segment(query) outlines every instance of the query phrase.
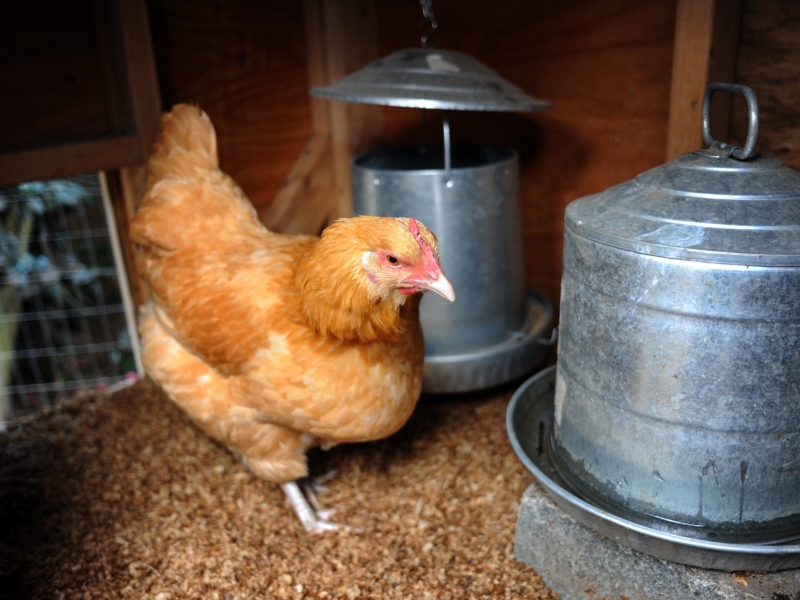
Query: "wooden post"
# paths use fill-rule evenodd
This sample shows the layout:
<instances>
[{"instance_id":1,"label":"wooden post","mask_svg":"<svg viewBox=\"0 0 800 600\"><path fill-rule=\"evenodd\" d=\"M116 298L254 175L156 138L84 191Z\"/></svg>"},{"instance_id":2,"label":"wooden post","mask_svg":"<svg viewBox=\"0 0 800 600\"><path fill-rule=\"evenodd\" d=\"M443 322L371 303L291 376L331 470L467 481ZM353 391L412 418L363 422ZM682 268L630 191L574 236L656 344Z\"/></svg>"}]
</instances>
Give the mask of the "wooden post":
<instances>
[{"instance_id":1,"label":"wooden post","mask_svg":"<svg viewBox=\"0 0 800 600\"><path fill-rule=\"evenodd\" d=\"M346 75L377 59L377 19L374 0L325 0L322 4L323 12L326 72L326 84L334 83ZM350 178L350 161L353 155L366 149L382 135L382 115L380 107L365 104L329 101L334 168L338 205L337 216L349 216L352 211L352 190Z\"/></svg>"},{"instance_id":2,"label":"wooden post","mask_svg":"<svg viewBox=\"0 0 800 600\"><path fill-rule=\"evenodd\" d=\"M276 196L260 217L269 228L287 233L317 233L336 218L350 215L352 211L352 191L350 177L350 161L353 155L374 146L383 134L381 107L311 98L312 134ZM313 87L331 84L378 58L376 9L374 0L305 0L305 20L308 56L309 86Z\"/></svg>"},{"instance_id":3,"label":"wooden post","mask_svg":"<svg viewBox=\"0 0 800 600\"><path fill-rule=\"evenodd\" d=\"M706 87L711 82L733 82L741 9L741 0L678 0L677 6L666 158L670 160L679 155L704 148L701 131L701 106ZM712 106L711 115L711 130L716 139L726 138L730 107L730 99L716 93Z\"/></svg>"}]
</instances>

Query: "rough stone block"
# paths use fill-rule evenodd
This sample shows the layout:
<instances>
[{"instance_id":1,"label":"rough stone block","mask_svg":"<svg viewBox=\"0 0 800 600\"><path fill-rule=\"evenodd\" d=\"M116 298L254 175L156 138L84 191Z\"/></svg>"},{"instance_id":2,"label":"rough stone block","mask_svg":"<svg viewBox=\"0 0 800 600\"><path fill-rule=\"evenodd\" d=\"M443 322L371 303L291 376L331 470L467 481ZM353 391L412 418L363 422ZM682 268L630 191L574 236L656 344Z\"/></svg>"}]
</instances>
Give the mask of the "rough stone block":
<instances>
[{"instance_id":1,"label":"rough stone block","mask_svg":"<svg viewBox=\"0 0 800 600\"><path fill-rule=\"evenodd\" d=\"M705 600L800 600L800 569L775 572L740 572L734 573L701 569L659 559L623 546L585 527L558 507L537 482L526 490L521 502L516 530L515 552L517 559L534 568L562 600L688 600L694 598Z\"/></svg>"}]
</instances>

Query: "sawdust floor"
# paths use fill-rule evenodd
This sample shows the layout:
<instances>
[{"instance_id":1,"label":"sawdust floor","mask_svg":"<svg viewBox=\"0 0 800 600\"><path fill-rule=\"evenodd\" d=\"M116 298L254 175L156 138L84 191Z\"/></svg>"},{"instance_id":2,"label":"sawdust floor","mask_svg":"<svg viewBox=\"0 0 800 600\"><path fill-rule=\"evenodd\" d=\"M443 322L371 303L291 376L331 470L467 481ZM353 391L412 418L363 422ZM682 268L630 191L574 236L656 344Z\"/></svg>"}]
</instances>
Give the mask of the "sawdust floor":
<instances>
[{"instance_id":1,"label":"sawdust floor","mask_svg":"<svg viewBox=\"0 0 800 600\"><path fill-rule=\"evenodd\" d=\"M307 535L296 520L277 485L257 480L227 450L206 438L151 383L142 382L112 395L89 394L71 399L36 416L15 422L0 438L0 598L63 600L96 598L205 599L243 600L277 598L512 598L555 599L535 571L513 558L513 540L519 499L533 478L513 453L505 432L505 409L515 386L491 393L422 401L408 425L392 438L374 443L345 446L311 454L312 474L321 475L335 468L339 473L320 500L338 510L333 518L355 528L348 532Z\"/></svg>"}]
</instances>

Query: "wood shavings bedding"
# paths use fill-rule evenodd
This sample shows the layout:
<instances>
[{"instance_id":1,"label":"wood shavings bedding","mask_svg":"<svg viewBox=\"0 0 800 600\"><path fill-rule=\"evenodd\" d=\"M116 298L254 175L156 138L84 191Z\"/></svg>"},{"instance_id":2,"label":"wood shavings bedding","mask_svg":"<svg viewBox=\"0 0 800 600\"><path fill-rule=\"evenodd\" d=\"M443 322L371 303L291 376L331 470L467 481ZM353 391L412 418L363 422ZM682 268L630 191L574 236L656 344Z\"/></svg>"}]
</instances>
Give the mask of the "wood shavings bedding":
<instances>
[{"instance_id":1,"label":"wood shavings bedding","mask_svg":"<svg viewBox=\"0 0 800 600\"><path fill-rule=\"evenodd\" d=\"M255 479L229 452L203 435L152 383L142 382L112 395L86 394L13 424L0 437L0 598L60 600L134 598L165 600L200 598L227 600L342 598L510 598L555 599L535 571L513 559L513 538L519 498L533 479L511 450L504 428L505 407L514 388L434 402L424 397L408 425L392 438L373 443L343 446L309 456L313 475L339 471L320 498L323 505L338 508L332 519L350 525L354 530L309 537L296 520L277 485Z\"/></svg>"}]
</instances>

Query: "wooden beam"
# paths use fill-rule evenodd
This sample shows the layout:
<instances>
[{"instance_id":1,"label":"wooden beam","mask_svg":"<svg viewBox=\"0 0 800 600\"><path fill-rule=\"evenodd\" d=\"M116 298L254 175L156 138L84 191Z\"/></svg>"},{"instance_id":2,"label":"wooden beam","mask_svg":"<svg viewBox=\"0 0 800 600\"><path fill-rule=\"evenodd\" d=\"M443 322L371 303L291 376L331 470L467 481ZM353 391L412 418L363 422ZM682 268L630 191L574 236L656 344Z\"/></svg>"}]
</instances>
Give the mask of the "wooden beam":
<instances>
[{"instance_id":1,"label":"wooden beam","mask_svg":"<svg viewBox=\"0 0 800 600\"><path fill-rule=\"evenodd\" d=\"M708 84L716 81L733 82L741 9L741 0L678 0L677 6L666 158L670 160L681 154L701 149L703 145L701 130L701 108L703 96ZM730 107L730 99L716 93L711 110L711 130L716 139L726 138Z\"/></svg>"},{"instance_id":2,"label":"wooden beam","mask_svg":"<svg viewBox=\"0 0 800 600\"><path fill-rule=\"evenodd\" d=\"M116 169L123 165L131 165L142 161L141 146L140 140L134 135L117 135L94 140L86 140L41 148L0 154L0 185L10 185L29 181L69 176L100 170Z\"/></svg>"},{"instance_id":3,"label":"wooden beam","mask_svg":"<svg viewBox=\"0 0 800 600\"><path fill-rule=\"evenodd\" d=\"M317 235L336 218L338 204L336 200L331 137L324 135L312 135L304 148L273 201L266 210L261 211L259 216L269 229L291 234L305 233Z\"/></svg>"},{"instance_id":4,"label":"wooden beam","mask_svg":"<svg viewBox=\"0 0 800 600\"><path fill-rule=\"evenodd\" d=\"M144 164L150 155L151 147L157 135L163 110L158 85L156 68L146 4L144 0L116 0L119 19L120 35L124 57L125 72L131 93L131 107L133 123L140 144L143 160L139 163Z\"/></svg>"},{"instance_id":5,"label":"wooden beam","mask_svg":"<svg viewBox=\"0 0 800 600\"><path fill-rule=\"evenodd\" d=\"M324 51L327 84L331 84L378 58L377 19L374 0L326 0L322 2ZM353 155L368 149L383 134L381 110L379 106L330 100L329 104L334 167L339 216L349 216L352 212L352 192L350 172L350 161Z\"/></svg>"},{"instance_id":6,"label":"wooden beam","mask_svg":"<svg viewBox=\"0 0 800 600\"><path fill-rule=\"evenodd\" d=\"M350 177L350 161L353 155L375 146L383 136L382 113L380 107L353 103L347 103L311 98L312 134L279 191L267 209L260 212L261 220L271 229L284 232L317 234L334 219L352 214L352 195ZM304 0L309 87L329 85L378 58L376 0Z\"/></svg>"},{"instance_id":7,"label":"wooden beam","mask_svg":"<svg viewBox=\"0 0 800 600\"><path fill-rule=\"evenodd\" d=\"M147 187L147 168L145 164L133 167L127 167L107 174L109 190L114 206L118 230L122 241L122 250L132 294L137 305L143 305L149 297L149 290L145 282L139 276L135 266L135 258L130 236L130 225L146 193Z\"/></svg>"}]
</instances>

